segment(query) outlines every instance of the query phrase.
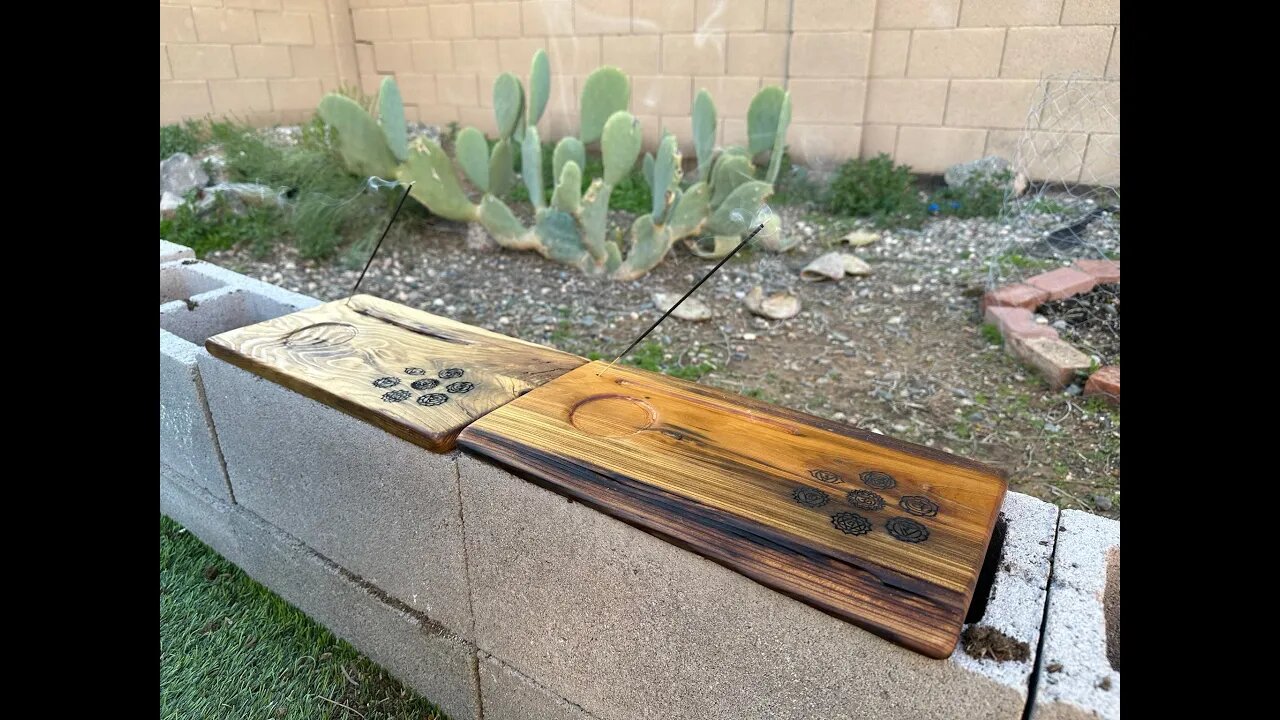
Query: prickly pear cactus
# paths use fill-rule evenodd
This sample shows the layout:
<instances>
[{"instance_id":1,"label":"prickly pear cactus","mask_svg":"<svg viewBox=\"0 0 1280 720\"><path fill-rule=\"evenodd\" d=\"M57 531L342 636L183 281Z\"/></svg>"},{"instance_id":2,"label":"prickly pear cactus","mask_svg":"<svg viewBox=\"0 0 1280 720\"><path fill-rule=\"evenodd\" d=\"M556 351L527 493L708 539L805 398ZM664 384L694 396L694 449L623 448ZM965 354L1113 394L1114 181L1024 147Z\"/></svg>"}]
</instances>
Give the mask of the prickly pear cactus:
<instances>
[{"instance_id":1,"label":"prickly pear cactus","mask_svg":"<svg viewBox=\"0 0 1280 720\"><path fill-rule=\"evenodd\" d=\"M410 194L437 215L455 221L472 222L502 247L535 251L552 260L576 266L586 273L622 280L638 278L660 263L676 240L684 238L695 251L715 258L730 250L740 236L762 221L770 227L771 249L783 249L775 215L759 212L779 171L791 109L789 96L780 88L766 88L755 97L748 111L748 147L716 149L714 143L717 110L705 89L695 98L692 121L698 170L697 182L682 189L682 159L677 138L665 132L654 155L644 154L643 174L654 195L650 213L637 217L624 238L608 238L608 206L613 189L635 170L643 139L639 121L627 111L631 90L627 77L615 67L599 68L585 80L580 105L580 137L563 137L553 150L550 203L544 185L540 136L536 128L547 107L550 91L550 68L545 51L538 50L531 63L527 96L519 79L510 73L501 74L494 83L493 104L499 138L491 148L480 130L465 127L455 138L455 158L451 159L437 143L421 138L408 143L401 96L393 78L384 78L376 102L379 118L351 99L334 93L322 99L318 113L336 131L338 152L352 173L398 178L413 185ZM521 154L522 178L535 211L533 226L527 228L501 199L515 185L514 156ZM587 145L598 142L605 172L582 190ZM753 159L767 151L771 154L765 180L757 179ZM460 171L480 197L474 202L459 179ZM710 249L689 240L695 237L714 239Z\"/></svg>"}]
</instances>

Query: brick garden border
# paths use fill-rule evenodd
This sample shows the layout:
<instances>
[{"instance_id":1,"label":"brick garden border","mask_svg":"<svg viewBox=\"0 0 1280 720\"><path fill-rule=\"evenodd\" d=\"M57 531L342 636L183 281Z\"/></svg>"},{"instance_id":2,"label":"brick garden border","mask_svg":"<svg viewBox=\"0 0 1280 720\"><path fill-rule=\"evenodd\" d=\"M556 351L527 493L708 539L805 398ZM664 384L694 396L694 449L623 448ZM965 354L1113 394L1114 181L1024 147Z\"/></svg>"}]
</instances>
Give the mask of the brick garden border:
<instances>
[{"instance_id":1,"label":"brick garden border","mask_svg":"<svg viewBox=\"0 0 1280 720\"><path fill-rule=\"evenodd\" d=\"M1057 389L1066 386L1078 372L1086 370L1093 364L1089 357L1059 337L1057 331L1052 327L1035 323L1033 310L1047 301L1061 299L1089 292L1098 284L1120 283L1120 262L1112 260L1086 260L1077 261L1072 265L1036 275L1022 282L1006 285L987 292L981 299L980 308L984 321L997 327L1004 339L1006 350L1022 361L1034 367ZM1099 396L1119 406L1120 398L1120 366L1104 366L1089 376L1084 389L1084 396Z\"/></svg>"}]
</instances>

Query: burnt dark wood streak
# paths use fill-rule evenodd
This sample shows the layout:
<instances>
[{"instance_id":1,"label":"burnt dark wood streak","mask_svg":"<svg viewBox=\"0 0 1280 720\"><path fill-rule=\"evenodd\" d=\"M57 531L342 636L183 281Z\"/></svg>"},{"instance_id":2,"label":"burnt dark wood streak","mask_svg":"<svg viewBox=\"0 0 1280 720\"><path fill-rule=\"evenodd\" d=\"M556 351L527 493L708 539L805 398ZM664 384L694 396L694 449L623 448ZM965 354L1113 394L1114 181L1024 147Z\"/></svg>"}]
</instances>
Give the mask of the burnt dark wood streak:
<instances>
[{"instance_id":1,"label":"burnt dark wood streak","mask_svg":"<svg viewBox=\"0 0 1280 720\"><path fill-rule=\"evenodd\" d=\"M706 387L629 368L610 368L598 362L577 368L480 418L460 433L459 444L518 470L523 476L731 568L773 588L931 657L946 657L954 650L1007 485L1003 474L980 464L866 433ZM884 502L848 502L873 495Z\"/></svg>"},{"instance_id":2,"label":"burnt dark wood streak","mask_svg":"<svg viewBox=\"0 0 1280 720\"><path fill-rule=\"evenodd\" d=\"M356 295L349 301L336 301L208 338L206 348L215 356L384 429L436 453L453 449L458 432L471 421L587 361L580 357L471 326L366 295Z\"/></svg>"}]
</instances>

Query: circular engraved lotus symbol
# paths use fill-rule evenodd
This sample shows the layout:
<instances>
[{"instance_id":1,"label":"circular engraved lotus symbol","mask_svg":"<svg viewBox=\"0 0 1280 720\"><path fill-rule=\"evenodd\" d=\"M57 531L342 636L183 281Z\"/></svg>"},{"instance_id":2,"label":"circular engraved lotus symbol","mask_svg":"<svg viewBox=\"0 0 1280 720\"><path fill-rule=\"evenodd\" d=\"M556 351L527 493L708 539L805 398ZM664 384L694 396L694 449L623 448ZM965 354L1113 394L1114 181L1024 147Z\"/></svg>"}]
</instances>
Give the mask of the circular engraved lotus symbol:
<instances>
[{"instance_id":1,"label":"circular engraved lotus symbol","mask_svg":"<svg viewBox=\"0 0 1280 720\"><path fill-rule=\"evenodd\" d=\"M885 505L884 499L876 493L868 490L859 489L848 493L847 497L848 503L857 508L869 511L876 511L882 509Z\"/></svg>"},{"instance_id":2,"label":"circular engraved lotus symbol","mask_svg":"<svg viewBox=\"0 0 1280 720\"><path fill-rule=\"evenodd\" d=\"M410 387L416 390L429 390L439 386L439 381L431 378L423 379L411 383Z\"/></svg>"},{"instance_id":3,"label":"circular engraved lotus symbol","mask_svg":"<svg viewBox=\"0 0 1280 720\"><path fill-rule=\"evenodd\" d=\"M394 377L383 377L373 381L373 386L380 388L388 388L393 387L399 384L400 380Z\"/></svg>"},{"instance_id":4,"label":"circular engraved lotus symbol","mask_svg":"<svg viewBox=\"0 0 1280 720\"><path fill-rule=\"evenodd\" d=\"M939 507L936 503L926 497L920 496L903 496L900 500L899 504L902 509L913 515L924 517L933 517L937 515Z\"/></svg>"},{"instance_id":5,"label":"circular engraved lotus symbol","mask_svg":"<svg viewBox=\"0 0 1280 720\"><path fill-rule=\"evenodd\" d=\"M443 404L448 401L448 396L440 393L431 393L420 396L416 401L419 405L428 406L437 406Z\"/></svg>"},{"instance_id":6,"label":"circular engraved lotus symbol","mask_svg":"<svg viewBox=\"0 0 1280 720\"><path fill-rule=\"evenodd\" d=\"M867 471L860 474L860 478L862 482L870 487L882 490L892 488L897 484L894 478L886 473L877 471Z\"/></svg>"},{"instance_id":7,"label":"circular engraved lotus symbol","mask_svg":"<svg viewBox=\"0 0 1280 720\"><path fill-rule=\"evenodd\" d=\"M894 539L910 543L919 543L928 539L929 535L928 529L920 523L907 518L896 517L889 520L886 524L886 528Z\"/></svg>"},{"instance_id":8,"label":"circular engraved lotus symbol","mask_svg":"<svg viewBox=\"0 0 1280 720\"><path fill-rule=\"evenodd\" d=\"M849 512L842 512L831 515L833 525L844 533L854 535L863 535L869 533L872 529L872 525L870 521L864 517L855 513Z\"/></svg>"},{"instance_id":9,"label":"circular engraved lotus symbol","mask_svg":"<svg viewBox=\"0 0 1280 720\"><path fill-rule=\"evenodd\" d=\"M439 371L438 377L442 379L454 379L460 377L464 374L464 370L459 368L450 368Z\"/></svg>"},{"instance_id":10,"label":"circular engraved lotus symbol","mask_svg":"<svg viewBox=\"0 0 1280 720\"><path fill-rule=\"evenodd\" d=\"M386 402L400 402L409 398L412 394L409 390L403 389L386 392L382 397L382 400Z\"/></svg>"},{"instance_id":11,"label":"circular engraved lotus symbol","mask_svg":"<svg viewBox=\"0 0 1280 720\"><path fill-rule=\"evenodd\" d=\"M474 387L473 383L463 381L450 384L446 388L447 391L451 393L466 393L472 390Z\"/></svg>"},{"instance_id":12,"label":"circular engraved lotus symbol","mask_svg":"<svg viewBox=\"0 0 1280 720\"><path fill-rule=\"evenodd\" d=\"M426 375L426 370L422 368L416 367L407 367L404 371L406 374L415 376Z\"/></svg>"},{"instance_id":13,"label":"circular engraved lotus symbol","mask_svg":"<svg viewBox=\"0 0 1280 720\"><path fill-rule=\"evenodd\" d=\"M842 482L841 476L833 471L822 469L814 469L810 471L812 477L822 482L830 484L837 484Z\"/></svg>"},{"instance_id":14,"label":"circular engraved lotus symbol","mask_svg":"<svg viewBox=\"0 0 1280 720\"><path fill-rule=\"evenodd\" d=\"M815 508L825 505L830 499L828 494L822 491L813 488L803 487L795 490L792 495L796 502L806 507Z\"/></svg>"}]
</instances>

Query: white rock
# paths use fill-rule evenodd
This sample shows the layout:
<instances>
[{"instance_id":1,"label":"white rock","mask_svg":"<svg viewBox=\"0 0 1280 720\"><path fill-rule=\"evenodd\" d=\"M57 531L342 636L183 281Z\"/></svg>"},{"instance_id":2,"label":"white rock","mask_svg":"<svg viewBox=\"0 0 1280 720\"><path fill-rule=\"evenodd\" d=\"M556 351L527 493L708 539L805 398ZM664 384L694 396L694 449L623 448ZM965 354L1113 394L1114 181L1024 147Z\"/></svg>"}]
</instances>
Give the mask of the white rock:
<instances>
[{"instance_id":1,"label":"white rock","mask_svg":"<svg viewBox=\"0 0 1280 720\"><path fill-rule=\"evenodd\" d=\"M172 217L185 201L182 197L166 191L160 196L160 217L165 218Z\"/></svg>"},{"instance_id":2,"label":"white rock","mask_svg":"<svg viewBox=\"0 0 1280 720\"><path fill-rule=\"evenodd\" d=\"M692 321L702 321L710 319L712 315L710 308L698 299L690 297L672 311L671 316ZM654 293L651 298L655 306L661 311L665 312L680 299L681 295L673 293Z\"/></svg>"},{"instance_id":3,"label":"white rock","mask_svg":"<svg viewBox=\"0 0 1280 720\"><path fill-rule=\"evenodd\" d=\"M771 319L780 320L788 319L798 314L802 308L799 298L787 293L779 293L765 298L761 286L757 286L744 298L744 303L751 312Z\"/></svg>"}]
</instances>

